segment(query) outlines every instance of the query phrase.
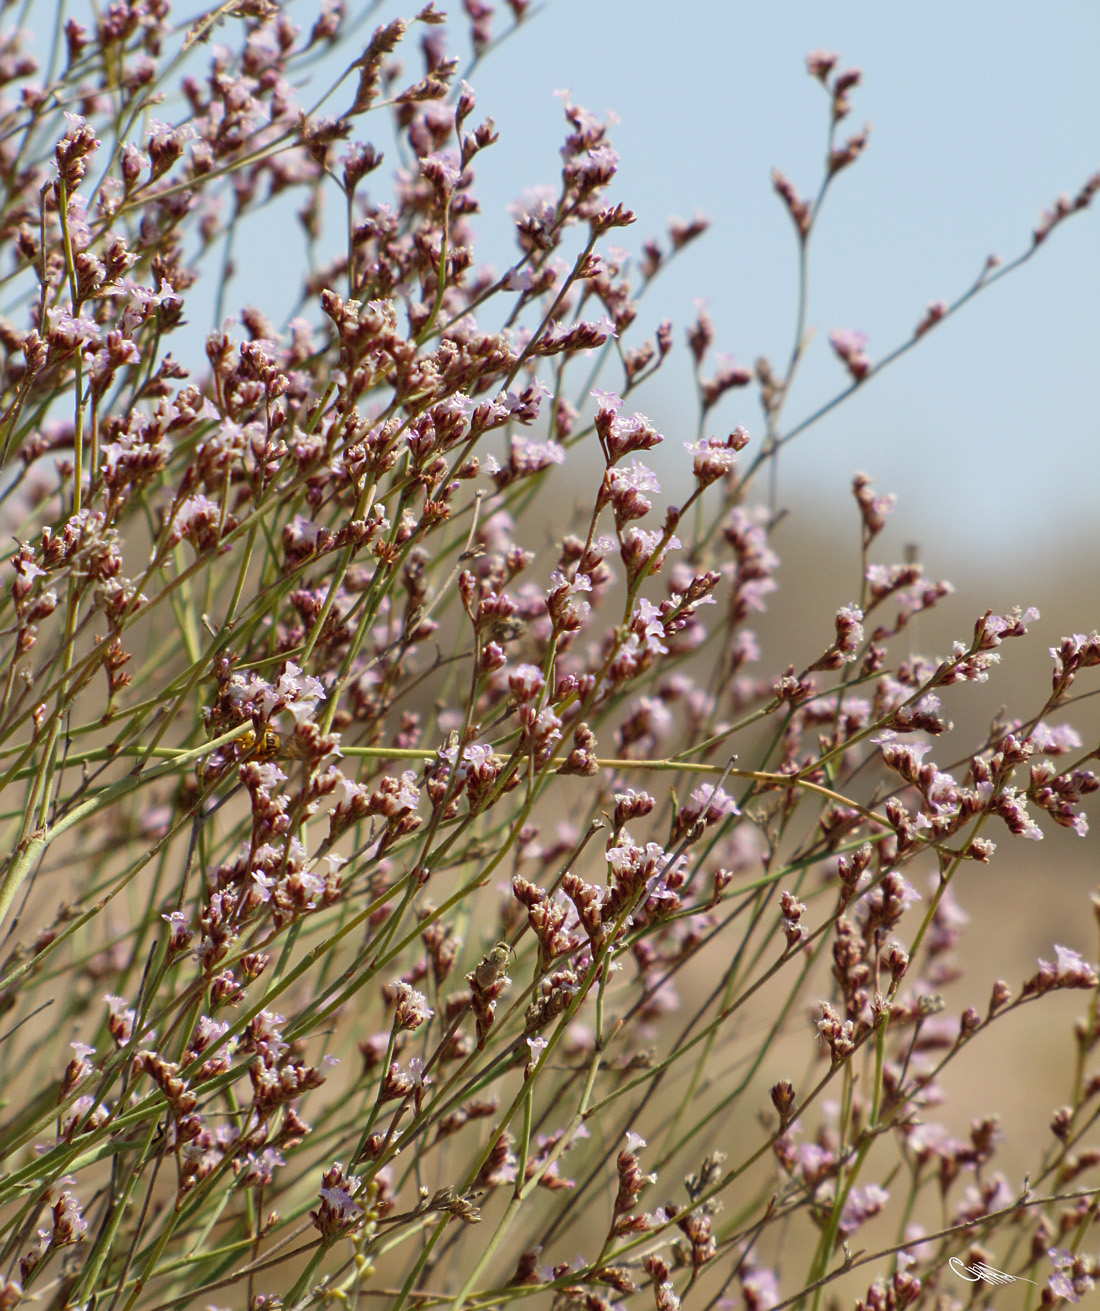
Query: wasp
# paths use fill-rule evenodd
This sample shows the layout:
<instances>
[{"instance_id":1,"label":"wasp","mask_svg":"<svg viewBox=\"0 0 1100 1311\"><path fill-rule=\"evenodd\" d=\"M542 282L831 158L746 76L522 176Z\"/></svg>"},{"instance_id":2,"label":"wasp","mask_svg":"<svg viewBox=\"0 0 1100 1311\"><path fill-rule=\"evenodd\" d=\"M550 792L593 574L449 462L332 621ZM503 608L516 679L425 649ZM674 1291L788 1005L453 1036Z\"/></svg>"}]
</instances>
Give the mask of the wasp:
<instances>
[{"instance_id":1,"label":"wasp","mask_svg":"<svg viewBox=\"0 0 1100 1311\"><path fill-rule=\"evenodd\" d=\"M259 738L251 731L243 735L240 740L242 745L242 754L251 758L267 761L278 758L285 760L310 760L309 749L298 737L293 735L284 739L272 728L266 727Z\"/></svg>"},{"instance_id":2,"label":"wasp","mask_svg":"<svg viewBox=\"0 0 1100 1311\"><path fill-rule=\"evenodd\" d=\"M266 762L276 760L310 760L309 747L294 736L285 739L269 725L258 734L251 728L236 739L237 754L230 758L223 752L218 752L216 768L212 777L220 775L234 759L239 763L249 760ZM209 774L209 762L200 762L197 769L200 781Z\"/></svg>"},{"instance_id":3,"label":"wasp","mask_svg":"<svg viewBox=\"0 0 1100 1311\"><path fill-rule=\"evenodd\" d=\"M282 753L282 742L279 734L269 727L265 727L258 739L255 732L250 730L239 739L242 751L256 759L267 760L274 759Z\"/></svg>"}]
</instances>

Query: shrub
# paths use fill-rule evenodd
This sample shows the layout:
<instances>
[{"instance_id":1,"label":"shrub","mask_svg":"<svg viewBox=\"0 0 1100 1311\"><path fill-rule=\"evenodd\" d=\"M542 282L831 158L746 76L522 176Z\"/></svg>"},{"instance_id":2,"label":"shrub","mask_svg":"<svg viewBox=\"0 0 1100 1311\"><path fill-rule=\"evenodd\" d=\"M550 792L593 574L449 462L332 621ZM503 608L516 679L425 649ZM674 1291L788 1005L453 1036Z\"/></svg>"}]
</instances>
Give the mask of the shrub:
<instances>
[{"instance_id":1,"label":"shrub","mask_svg":"<svg viewBox=\"0 0 1100 1311\"><path fill-rule=\"evenodd\" d=\"M1070 949L952 1014L940 993L959 976L957 871L993 856L993 831L1037 840L1043 821L1086 832L1080 801L1098 782L1064 709L1100 653L1097 634L1062 640L1050 691L941 768L945 688L983 681L1035 612L984 613L942 659L908 654L909 624L951 588L873 554L892 502L858 474L862 583L809 664L761 677L751 621L776 586L768 480L780 452L813 421L787 425L783 406L804 351L805 297L786 370L714 364L705 314L687 332L700 398L687 500L657 508L658 479L639 457L665 439L626 403L673 349L671 324L642 341L631 331L646 287L706 223L679 224L628 260L613 245L635 216L607 196L618 162L604 123L567 99L561 182L519 204L517 256L500 278L474 262L474 160L495 141L431 5L416 17L424 74L408 84L393 58L411 25L383 25L316 106L298 105L301 74L354 31L331 0L305 35L272 0L233 0L187 27L173 27L165 0L117 0L88 29L72 18L43 80L13 33L3 53L3 238L11 249L2 402L3 510L16 541L5 563L0 765L7 803L0 908L9 935L0 974L2 1307L307 1306L328 1297L487 1307L537 1296L553 1308L807 1303L851 1271L860 1307L963 1304L959 1269L1031 1279L1048 1307L1089 1289L1097 1150L1085 1146L1100 1085L1086 1064L1099 1035L1096 969ZM980 1110L965 1140L928 1120L943 1069L1005 1017L1064 988L1088 990L1071 1093L1022 1192L994 1170L998 1125ZM298 192L311 248L322 252L322 197L339 199L340 256L305 272L300 315L281 327L247 306L207 339L205 363L168 350L207 279L221 312L234 243L286 191ZM868 144L845 124L861 75L815 52L832 137L813 200L776 172L805 275L807 242L830 188ZM1044 217L1021 255L929 312L895 351L875 362L858 332L829 337L849 380L817 418L1036 251L1057 224L1090 201L1100 176ZM725 394L756 384L763 427L711 436L708 417ZM355 136L388 110L408 159L396 170ZM466 0L476 59L494 44L488 7ZM352 102L338 118L320 115L334 91ZM238 48L206 44L225 21Z\"/></svg>"}]
</instances>

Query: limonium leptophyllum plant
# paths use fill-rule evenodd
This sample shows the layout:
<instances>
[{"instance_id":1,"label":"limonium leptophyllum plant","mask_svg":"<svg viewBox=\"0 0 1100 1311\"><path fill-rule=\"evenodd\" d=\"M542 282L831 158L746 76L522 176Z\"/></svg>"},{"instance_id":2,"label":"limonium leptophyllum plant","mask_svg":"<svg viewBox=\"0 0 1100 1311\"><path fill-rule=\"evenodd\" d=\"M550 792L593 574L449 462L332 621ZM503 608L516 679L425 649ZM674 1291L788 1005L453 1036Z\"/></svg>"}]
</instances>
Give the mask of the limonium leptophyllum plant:
<instances>
[{"instance_id":1,"label":"limonium leptophyllum plant","mask_svg":"<svg viewBox=\"0 0 1100 1311\"><path fill-rule=\"evenodd\" d=\"M6 528L0 630L0 1069L0 1308L298 1308L326 1304L464 1308L779 1307L855 1298L859 1308L961 1307L973 1296L953 1267L998 1269L1045 1307L1084 1297L1096 1272L1097 969L1061 944L1024 976L970 983L955 952L966 921L952 890L1004 840L1085 827L1094 756L1065 716L1100 659L1098 635L1067 635L1055 649L1053 680L974 743L949 742L945 690L991 677L1003 644L1024 640L1032 610L965 616L947 654L912 655L909 625L951 589L875 552L892 500L855 476L859 566L811 663L763 668L752 622L774 593L778 455L822 415L1038 251L1056 226L1089 204L1100 176L1045 215L1013 261L990 261L953 302L934 302L894 350L876 358L858 331L832 332L840 389L795 423L785 404L805 351L807 246L828 193L869 144L847 125L860 74L820 51L808 59L829 125L823 172L808 200L779 172L773 183L794 225L802 288L787 365L718 360L705 313L686 332L700 406L685 432L660 434L633 398L675 350L671 324L640 330L647 287L707 223L675 222L661 239L634 241L632 211L611 197L618 162L605 123L568 98L557 180L519 201L505 272L492 272L473 242L475 164L498 137L463 73L529 16L525 0L364 26L337 0L299 14L269 0L236 0L184 20L163 0L113 0L83 22L64 16L41 67L9 27L0 58L3 285L0 508ZM978 1088L961 1137L940 1122L941 1074L1009 1014L1079 988L1086 1013L1066 1039L1068 1102L1035 1136L1028 1180L1001 1171L999 1128ZM280 233L281 276L301 280L300 305L287 323L234 300L233 251L287 194L297 198L307 254ZM645 459L666 440L690 469L689 491L673 505ZM184 328L213 301L218 326L196 352ZM744 426L715 426L722 398L744 408ZM335 86L309 79L341 59ZM398 167L374 143L395 134Z\"/></svg>"}]
</instances>

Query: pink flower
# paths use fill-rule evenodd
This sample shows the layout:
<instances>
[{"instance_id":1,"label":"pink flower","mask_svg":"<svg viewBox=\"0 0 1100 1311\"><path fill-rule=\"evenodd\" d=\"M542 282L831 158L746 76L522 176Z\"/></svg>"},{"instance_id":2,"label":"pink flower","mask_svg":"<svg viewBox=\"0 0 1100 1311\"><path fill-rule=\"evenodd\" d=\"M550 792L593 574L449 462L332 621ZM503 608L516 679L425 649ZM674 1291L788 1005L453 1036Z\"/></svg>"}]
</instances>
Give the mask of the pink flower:
<instances>
[{"instance_id":1,"label":"pink flower","mask_svg":"<svg viewBox=\"0 0 1100 1311\"><path fill-rule=\"evenodd\" d=\"M1069 725L1048 726L1041 720L1032 730L1030 739L1036 750L1047 755L1059 755L1071 750L1081 749L1082 740L1079 734Z\"/></svg>"},{"instance_id":2,"label":"pink flower","mask_svg":"<svg viewBox=\"0 0 1100 1311\"><path fill-rule=\"evenodd\" d=\"M521 292L529 291L536 283L536 275L528 268L512 268L505 274L501 285L506 291Z\"/></svg>"},{"instance_id":3,"label":"pink flower","mask_svg":"<svg viewBox=\"0 0 1100 1311\"><path fill-rule=\"evenodd\" d=\"M660 486L655 473L650 469L636 460L632 460L629 470L621 468L614 468L609 475L613 494L617 491L660 492Z\"/></svg>"},{"instance_id":4,"label":"pink flower","mask_svg":"<svg viewBox=\"0 0 1100 1311\"><path fill-rule=\"evenodd\" d=\"M680 549L682 544L674 534L668 541L663 548L659 550L663 535L658 531L648 532L632 525L623 532L620 553L629 576L633 579L648 564L652 561L650 572L655 573L659 570L668 550Z\"/></svg>"},{"instance_id":5,"label":"pink flower","mask_svg":"<svg viewBox=\"0 0 1100 1311\"><path fill-rule=\"evenodd\" d=\"M268 687L263 694L263 710L268 716L278 709L285 708L291 713L298 724L312 718L319 701L326 699L326 694L320 681L315 677L302 674L301 668L289 660L274 690Z\"/></svg>"},{"instance_id":6,"label":"pink flower","mask_svg":"<svg viewBox=\"0 0 1100 1311\"><path fill-rule=\"evenodd\" d=\"M823 82L828 75L838 63L840 56L835 52L828 52L823 49L819 48L812 51L807 55L805 60L808 72L814 77Z\"/></svg>"},{"instance_id":7,"label":"pink flower","mask_svg":"<svg viewBox=\"0 0 1100 1311\"><path fill-rule=\"evenodd\" d=\"M595 388L590 394L596 401L600 411L617 415L623 404L623 400L614 392Z\"/></svg>"},{"instance_id":8,"label":"pink flower","mask_svg":"<svg viewBox=\"0 0 1100 1311\"><path fill-rule=\"evenodd\" d=\"M843 329L834 329L829 334L829 341L838 357L845 363L852 378L857 383L863 380L871 370L871 363L865 352L867 339L865 334L859 331Z\"/></svg>"},{"instance_id":9,"label":"pink flower","mask_svg":"<svg viewBox=\"0 0 1100 1311\"><path fill-rule=\"evenodd\" d=\"M398 980L392 985L397 995L395 1019L396 1027L400 1030L416 1030L434 1015L434 1010L428 1006L425 996L402 980Z\"/></svg>"},{"instance_id":10,"label":"pink flower","mask_svg":"<svg viewBox=\"0 0 1100 1311\"><path fill-rule=\"evenodd\" d=\"M879 1185L872 1183L863 1188L855 1187L850 1191L843 1208L839 1225L839 1230L842 1235L849 1236L867 1220L878 1214L889 1199L889 1193Z\"/></svg>"},{"instance_id":11,"label":"pink flower","mask_svg":"<svg viewBox=\"0 0 1100 1311\"><path fill-rule=\"evenodd\" d=\"M736 465L736 452L725 443L716 438L708 437L694 443L684 443L684 448L694 456L693 473L696 479L705 486L732 472Z\"/></svg>"},{"instance_id":12,"label":"pink flower","mask_svg":"<svg viewBox=\"0 0 1100 1311\"><path fill-rule=\"evenodd\" d=\"M665 440L646 416L637 412L628 418L619 414L622 402L614 393L592 392L600 407L595 420L597 432L604 444L609 463L614 464L625 455L636 450L651 449Z\"/></svg>"}]
</instances>

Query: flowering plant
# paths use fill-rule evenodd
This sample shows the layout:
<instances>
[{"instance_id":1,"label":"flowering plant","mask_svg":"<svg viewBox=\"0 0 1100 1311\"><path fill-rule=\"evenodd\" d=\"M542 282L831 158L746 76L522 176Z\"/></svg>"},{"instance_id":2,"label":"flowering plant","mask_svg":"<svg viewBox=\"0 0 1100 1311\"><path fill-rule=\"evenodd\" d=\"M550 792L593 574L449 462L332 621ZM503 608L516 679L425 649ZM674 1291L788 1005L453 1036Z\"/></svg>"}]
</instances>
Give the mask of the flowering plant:
<instances>
[{"instance_id":1,"label":"flowering plant","mask_svg":"<svg viewBox=\"0 0 1100 1311\"><path fill-rule=\"evenodd\" d=\"M317 104L298 104L303 71L355 33L340 0L324 0L308 33L271 0L236 0L175 26L166 0L114 0L89 28L70 18L42 81L17 32L4 38L1 150L8 295L0 415L1 507L16 543L5 557L0 779L7 800L0 884L3 1111L0 1115L0 1307L309 1306L331 1297L484 1308L537 1296L552 1307L817 1304L832 1281L847 1276L858 1306L963 1305L948 1262L982 1263L1041 1286L1044 1306L1081 1297L1098 1269L1088 1247L1100 1152L1086 1145L1100 1086L1087 1064L1100 1036L1096 969L1070 948L952 1013L940 993L958 977L959 875L994 856L993 832L1035 840L1050 823L1086 833L1082 801L1099 783L1065 709L1100 650L1096 633L1062 640L1049 693L941 767L945 689L986 680L1035 612L984 613L943 658L903 651L912 621L951 593L915 564L873 559L892 501L856 475L861 579L811 662L762 677L752 621L776 587L774 476L780 452L819 417L1038 250L1056 224L1089 205L1100 175L1045 216L1022 254L924 315L906 341L876 362L858 331L829 335L849 381L807 420L788 426L784 406L805 350L807 244L829 190L869 141L841 131L861 76L819 51L807 63L826 95L830 143L813 200L775 173L798 243L803 293L787 369L712 362L713 327L703 312L687 333L700 399L686 500L668 505L644 455L665 439L628 401L674 349L671 324L632 336L644 290L706 224L677 223L633 258L611 243L635 216L608 196L618 162L604 123L566 98L560 185L519 203L515 259L501 276L474 261L474 160L495 142L433 5L380 27ZM961 1139L931 1118L944 1068L1010 1014L1067 988L1088 991L1071 1091L1029 1180L1017 1187L994 1169L999 1129L986 1115ZM311 255L298 316L279 326L251 306L223 321L234 244L276 196L297 191ZM207 282L221 278L204 361L167 349ZM723 397L757 386L763 426L716 435L707 424ZM406 163L391 171L363 134L391 114ZM497 40L489 6L466 0L476 63ZM321 262L324 197L341 201L340 254ZM394 53L417 32L424 69L407 82ZM580 508L543 524L540 505L568 489ZM319 113L349 77L344 113ZM234 47L207 43L228 22Z\"/></svg>"}]
</instances>

